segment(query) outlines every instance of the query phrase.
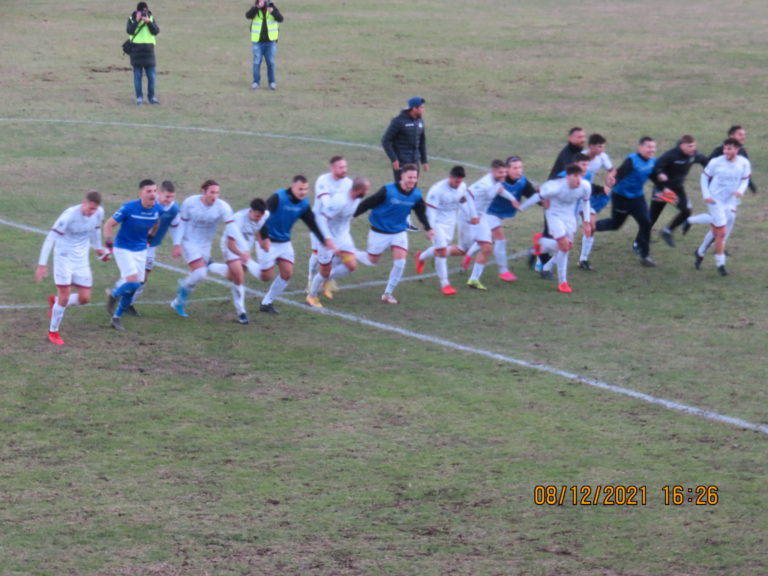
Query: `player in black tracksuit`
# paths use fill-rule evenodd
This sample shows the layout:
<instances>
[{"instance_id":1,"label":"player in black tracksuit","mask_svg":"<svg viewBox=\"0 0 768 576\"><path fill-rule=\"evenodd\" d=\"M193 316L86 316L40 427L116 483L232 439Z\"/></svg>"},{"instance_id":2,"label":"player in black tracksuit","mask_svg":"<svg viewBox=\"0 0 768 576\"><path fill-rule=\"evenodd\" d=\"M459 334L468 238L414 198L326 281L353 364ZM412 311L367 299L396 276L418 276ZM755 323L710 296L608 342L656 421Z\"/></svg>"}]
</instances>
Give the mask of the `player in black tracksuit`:
<instances>
[{"instance_id":1,"label":"player in black tracksuit","mask_svg":"<svg viewBox=\"0 0 768 576\"><path fill-rule=\"evenodd\" d=\"M693 136L687 134L682 136L674 148L667 151L658 158L654 171L654 181L662 182L664 187L671 189L678 196L675 205L679 212L667 227L663 228L660 234L662 239L670 246L675 246L673 232L678 226L683 225L691 214L691 204L688 199L684 186L684 182L692 166L697 163L705 168L708 161L707 157L697 151L696 142ZM656 195L661 191L656 187L650 205L651 227L655 224L667 204Z\"/></svg>"}]
</instances>

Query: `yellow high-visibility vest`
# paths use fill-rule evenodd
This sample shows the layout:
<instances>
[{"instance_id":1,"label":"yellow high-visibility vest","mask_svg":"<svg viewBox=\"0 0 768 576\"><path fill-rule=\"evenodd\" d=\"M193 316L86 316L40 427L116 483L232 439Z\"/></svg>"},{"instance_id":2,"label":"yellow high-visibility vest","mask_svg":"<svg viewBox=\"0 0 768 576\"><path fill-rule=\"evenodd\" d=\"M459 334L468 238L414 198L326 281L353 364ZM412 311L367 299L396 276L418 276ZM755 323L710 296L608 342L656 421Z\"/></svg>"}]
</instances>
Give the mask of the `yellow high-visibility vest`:
<instances>
[{"instance_id":1,"label":"yellow high-visibility vest","mask_svg":"<svg viewBox=\"0 0 768 576\"><path fill-rule=\"evenodd\" d=\"M156 38L150 31L148 25L142 22L139 22L141 29L137 35L133 38L133 42L137 44L152 44L156 45ZM149 15L150 21L154 22L154 16Z\"/></svg>"},{"instance_id":2,"label":"yellow high-visibility vest","mask_svg":"<svg viewBox=\"0 0 768 576\"><path fill-rule=\"evenodd\" d=\"M258 10L252 21L251 32L251 42L260 42L263 17L262 19L263 10ZM278 40L278 23L272 14L267 11L266 14L267 29L269 41L273 42Z\"/></svg>"}]
</instances>

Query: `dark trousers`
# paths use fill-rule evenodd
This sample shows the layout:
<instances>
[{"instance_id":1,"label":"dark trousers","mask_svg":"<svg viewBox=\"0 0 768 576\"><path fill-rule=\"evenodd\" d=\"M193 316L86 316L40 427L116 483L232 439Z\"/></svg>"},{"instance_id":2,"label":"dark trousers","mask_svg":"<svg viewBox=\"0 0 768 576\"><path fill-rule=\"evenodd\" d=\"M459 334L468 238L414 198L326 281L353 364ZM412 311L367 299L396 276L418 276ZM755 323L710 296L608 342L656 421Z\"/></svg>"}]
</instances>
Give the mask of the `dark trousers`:
<instances>
[{"instance_id":1,"label":"dark trousers","mask_svg":"<svg viewBox=\"0 0 768 576\"><path fill-rule=\"evenodd\" d=\"M613 194L612 199L612 204L611 217L597 221L596 226L596 231L601 231L618 230L630 215L637 223L639 228L636 240L641 257L648 257L650 249L650 243L651 221L647 203L644 196L639 196L635 198L627 198L617 194Z\"/></svg>"},{"instance_id":2,"label":"dark trousers","mask_svg":"<svg viewBox=\"0 0 768 576\"><path fill-rule=\"evenodd\" d=\"M675 205L679 212L670 223L668 227L671 231L684 223L691 214L686 193L684 189L679 189L674 189L678 199ZM667 204L666 202L662 202L651 200L650 207L651 227L654 226Z\"/></svg>"}]
</instances>

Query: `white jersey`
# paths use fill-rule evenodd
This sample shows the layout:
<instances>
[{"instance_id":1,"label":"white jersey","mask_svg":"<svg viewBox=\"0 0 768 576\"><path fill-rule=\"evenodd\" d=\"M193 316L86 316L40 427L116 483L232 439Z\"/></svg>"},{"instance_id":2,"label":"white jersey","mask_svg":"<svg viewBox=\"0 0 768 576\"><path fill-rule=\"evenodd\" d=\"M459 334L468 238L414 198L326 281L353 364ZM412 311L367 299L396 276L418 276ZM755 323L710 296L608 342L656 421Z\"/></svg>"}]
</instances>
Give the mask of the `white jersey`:
<instances>
[{"instance_id":1,"label":"white jersey","mask_svg":"<svg viewBox=\"0 0 768 576\"><path fill-rule=\"evenodd\" d=\"M701 190L705 200L711 198L720 204L738 205L740 196L744 194L749 183L751 172L751 166L749 160L739 155L731 162L724 155L712 159L707 165L701 176ZM739 196L733 193L739 191Z\"/></svg>"},{"instance_id":2,"label":"white jersey","mask_svg":"<svg viewBox=\"0 0 768 576\"><path fill-rule=\"evenodd\" d=\"M593 175L597 175L601 170L605 170L607 172L611 171L614 167L609 155L605 152L602 152L591 160L590 160L587 171ZM588 150L583 153L588 154Z\"/></svg>"},{"instance_id":3,"label":"white jersey","mask_svg":"<svg viewBox=\"0 0 768 576\"><path fill-rule=\"evenodd\" d=\"M253 246L257 234L263 227L270 215L270 211L266 210L261 218L258 222L254 221L249 217L250 209L246 208L235 213L233 225L227 228L227 232L222 235L222 249L227 243L228 238L233 237L238 245L238 249L242 252L250 252ZM231 234L233 227L240 231L242 238L239 238L235 235Z\"/></svg>"},{"instance_id":4,"label":"white jersey","mask_svg":"<svg viewBox=\"0 0 768 576\"><path fill-rule=\"evenodd\" d=\"M499 188L503 188L502 182L496 181L490 172L482 178L469 186L468 190L470 195L474 202L477 213L481 214L486 212L491 203L499 192Z\"/></svg>"},{"instance_id":5,"label":"white jersey","mask_svg":"<svg viewBox=\"0 0 768 576\"><path fill-rule=\"evenodd\" d=\"M104 209L100 206L92 216L84 216L81 211L82 204L79 204L68 208L59 216L51 230L43 246L38 263L42 266L46 265L52 247L56 258L65 258L72 262L87 262L89 256L88 252L91 245L97 250L102 249L100 231L104 215Z\"/></svg>"},{"instance_id":6,"label":"white jersey","mask_svg":"<svg viewBox=\"0 0 768 576\"><path fill-rule=\"evenodd\" d=\"M576 188L570 188L567 178L561 178L545 182L540 189L540 196L544 199L550 200L550 207L546 210L547 214L561 219L565 221L576 219L577 207L587 208L591 191L591 183L581 178L579 184ZM589 221L589 210L584 210L585 214L585 221Z\"/></svg>"},{"instance_id":7,"label":"white jersey","mask_svg":"<svg viewBox=\"0 0 768 576\"><path fill-rule=\"evenodd\" d=\"M348 191L333 195L325 204L318 220L319 221L324 221L332 238L336 239L350 233L351 222L355 212L362 199L363 198L352 198L348 189Z\"/></svg>"},{"instance_id":8,"label":"white jersey","mask_svg":"<svg viewBox=\"0 0 768 576\"><path fill-rule=\"evenodd\" d=\"M181 227L183 228L182 243L186 243L205 246L210 246L217 232L219 226L222 222L229 224L233 222L234 217L232 209L229 204L218 197L210 207L206 205L201 201L202 195L198 194L185 199L181 208Z\"/></svg>"},{"instance_id":9,"label":"white jersey","mask_svg":"<svg viewBox=\"0 0 768 576\"><path fill-rule=\"evenodd\" d=\"M319 217L330 200L338 195L348 195L353 183L352 178L346 177L338 180L334 178L332 174L329 172L318 177L315 184L315 197L312 209L319 227L324 236L335 236L327 228L327 223L324 219ZM316 238L314 234L310 233L311 240L313 249L317 249L320 243Z\"/></svg>"},{"instance_id":10,"label":"white jersey","mask_svg":"<svg viewBox=\"0 0 768 576\"><path fill-rule=\"evenodd\" d=\"M452 188L447 178L436 183L429 189L425 202L428 221L432 227L454 228L459 208L465 208L467 219L472 219L477 217L475 202L469 194L465 183L461 182L457 188Z\"/></svg>"}]
</instances>

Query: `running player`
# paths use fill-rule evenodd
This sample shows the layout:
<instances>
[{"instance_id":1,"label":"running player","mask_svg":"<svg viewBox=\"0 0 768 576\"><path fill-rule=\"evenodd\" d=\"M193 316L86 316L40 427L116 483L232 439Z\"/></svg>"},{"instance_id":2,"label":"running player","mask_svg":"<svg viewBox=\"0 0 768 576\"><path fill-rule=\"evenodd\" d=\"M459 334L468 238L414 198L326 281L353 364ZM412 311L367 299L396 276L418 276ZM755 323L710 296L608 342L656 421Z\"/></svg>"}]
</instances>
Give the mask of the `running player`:
<instances>
[{"instance_id":1,"label":"running player","mask_svg":"<svg viewBox=\"0 0 768 576\"><path fill-rule=\"evenodd\" d=\"M101 258L105 253L101 241L101 227L104 215L101 194L95 190L87 193L81 204L67 208L57 219L42 245L34 280L39 283L47 276L47 262L53 249L54 280L57 290L57 296L49 295L49 316L50 322L48 334L49 341L59 346L65 344L59 333L59 328L67 306L77 306L87 304L91 298L93 280L89 260L89 248L93 247ZM71 293L74 285L76 292Z\"/></svg>"}]
</instances>

